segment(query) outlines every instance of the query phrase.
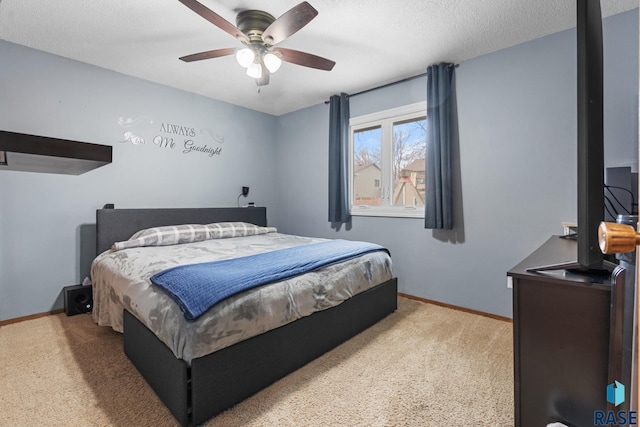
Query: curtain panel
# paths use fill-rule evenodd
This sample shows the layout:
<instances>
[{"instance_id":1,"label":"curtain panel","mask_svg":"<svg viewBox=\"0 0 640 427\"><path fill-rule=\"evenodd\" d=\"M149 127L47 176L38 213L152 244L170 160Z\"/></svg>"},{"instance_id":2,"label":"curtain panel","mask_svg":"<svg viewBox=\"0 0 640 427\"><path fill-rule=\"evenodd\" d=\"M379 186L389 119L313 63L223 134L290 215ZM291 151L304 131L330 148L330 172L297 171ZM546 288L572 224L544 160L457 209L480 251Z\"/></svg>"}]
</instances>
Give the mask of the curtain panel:
<instances>
[{"instance_id":1,"label":"curtain panel","mask_svg":"<svg viewBox=\"0 0 640 427\"><path fill-rule=\"evenodd\" d=\"M330 99L329 146L329 221L337 224L350 222L348 187L348 162L349 156L348 152L349 144L349 100L347 94L342 93L339 95L333 95Z\"/></svg>"},{"instance_id":2,"label":"curtain panel","mask_svg":"<svg viewBox=\"0 0 640 427\"><path fill-rule=\"evenodd\" d=\"M451 95L455 68L454 64L443 63L427 67L427 124L426 141L425 228L432 229L453 229L452 194L451 144L453 120L452 115L455 101Z\"/></svg>"}]
</instances>

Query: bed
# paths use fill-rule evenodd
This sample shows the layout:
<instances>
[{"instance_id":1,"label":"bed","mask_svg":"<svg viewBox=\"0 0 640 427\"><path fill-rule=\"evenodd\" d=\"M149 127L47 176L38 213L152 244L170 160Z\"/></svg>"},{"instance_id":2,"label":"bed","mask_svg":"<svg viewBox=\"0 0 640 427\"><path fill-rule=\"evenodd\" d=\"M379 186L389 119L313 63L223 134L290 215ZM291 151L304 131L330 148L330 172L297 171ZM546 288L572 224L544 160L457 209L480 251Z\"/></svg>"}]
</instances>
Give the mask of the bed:
<instances>
[{"instance_id":1,"label":"bed","mask_svg":"<svg viewBox=\"0 0 640 427\"><path fill-rule=\"evenodd\" d=\"M198 425L297 369L392 313L397 307L397 280L391 274L390 257L382 251L369 252L359 257L324 267L312 273L285 279L236 294L222 301L195 319L186 320L181 307L150 281L148 274L157 274L176 263L176 251L195 263L202 262L201 253L215 252L223 257L244 256L255 251L262 253L281 248L322 242L327 240L285 235L267 227L266 207L244 208L160 209L99 209L96 215L96 247L98 255L92 266L92 281L94 288L94 318L97 323L124 333L124 352L181 425ZM222 239L191 242L170 247L129 248L118 251L109 250L117 242L125 242L142 229L185 224L213 224L230 222L254 225L261 233ZM146 274L145 279L129 278L130 269ZM123 262L142 262L145 266L133 268ZM307 286L313 277L320 285ZM215 329L225 322L232 322L220 330ZM111 265L111 273L105 273L106 265Z\"/></svg>"}]
</instances>

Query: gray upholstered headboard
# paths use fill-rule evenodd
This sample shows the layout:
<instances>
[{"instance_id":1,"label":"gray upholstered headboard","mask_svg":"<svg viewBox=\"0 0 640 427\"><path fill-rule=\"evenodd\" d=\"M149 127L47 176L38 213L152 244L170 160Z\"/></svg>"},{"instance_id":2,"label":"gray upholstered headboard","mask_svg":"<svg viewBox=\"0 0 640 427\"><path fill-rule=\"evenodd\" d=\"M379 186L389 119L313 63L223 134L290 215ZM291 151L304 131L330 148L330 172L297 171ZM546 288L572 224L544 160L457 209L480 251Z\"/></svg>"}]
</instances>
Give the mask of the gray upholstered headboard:
<instances>
[{"instance_id":1,"label":"gray upholstered headboard","mask_svg":"<svg viewBox=\"0 0 640 427\"><path fill-rule=\"evenodd\" d=\"M205 224L219 222L241 221L261 226L267 226L266 207L248 207L246 208L182 208L134 209L100 209L96 211L96 254L100 254L110 248L114 242L127 240L137 231L148 228L170 225L193 224Z\"/></svg>"}]
</instances>

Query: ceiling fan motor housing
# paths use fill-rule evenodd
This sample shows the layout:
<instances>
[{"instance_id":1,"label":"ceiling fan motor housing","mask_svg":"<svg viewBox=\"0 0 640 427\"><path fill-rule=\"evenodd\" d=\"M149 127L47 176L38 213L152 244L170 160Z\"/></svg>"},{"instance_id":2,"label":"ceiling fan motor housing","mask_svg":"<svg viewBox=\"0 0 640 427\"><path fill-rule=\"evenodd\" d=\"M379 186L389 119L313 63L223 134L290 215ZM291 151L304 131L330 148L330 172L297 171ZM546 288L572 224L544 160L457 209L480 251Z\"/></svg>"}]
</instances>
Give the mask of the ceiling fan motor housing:
<instances>
[{"instance_id":1,"label":"ceiling fan motor housing","mask_svg":"<svg viewBox=\"0 0 640 427\"><path fill-rule=\"evenodd\" d=\"M248 10L238 13L236 20L237 28L250 38L251 43L263 43L262 36L263 32L276 20L273 16L263 11L255 10Z\"/></svg>"}]
</instances>

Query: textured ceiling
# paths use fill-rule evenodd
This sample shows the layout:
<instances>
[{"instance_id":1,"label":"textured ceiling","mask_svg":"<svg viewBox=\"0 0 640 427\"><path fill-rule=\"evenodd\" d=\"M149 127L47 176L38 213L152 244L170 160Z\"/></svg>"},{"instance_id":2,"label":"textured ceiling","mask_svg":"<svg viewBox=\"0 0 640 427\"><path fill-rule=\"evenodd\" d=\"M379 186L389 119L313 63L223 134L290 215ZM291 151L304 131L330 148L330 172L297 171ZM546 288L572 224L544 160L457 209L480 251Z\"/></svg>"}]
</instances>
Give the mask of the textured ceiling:
<instances>
[{"instance_id":1,"label":"textured ceiling","mask_svg":"<svg viewBox=\"0 0 640 427\"><path fill-rule=\"evenodd\" d=\"M337 63L330 73L284 62L279 71L271 76L271 83L260 90L231 56L190 63L179 62L178 57L206 50L242 46L240 42L194 13L177 0L0 0L0 39L37 49L270 114L279 115L322 102L332 94L342 92L353 93L422 73L431 64L444 61L459 62L575 26L575 1L568 0L308 0L320 13L308 25L277 46L300 50L331 59ZM234 24L236 15L240 10L259 9L278 17L301 1L295 0L200 0L203 4ZM609 16L638 7L638 0L602 0L603 16Z\"/></svg>"}]
</instances>

